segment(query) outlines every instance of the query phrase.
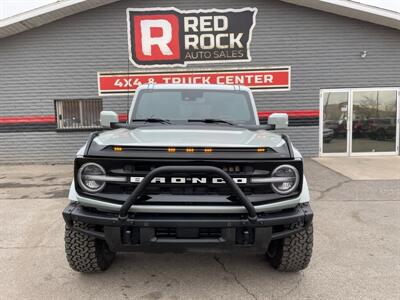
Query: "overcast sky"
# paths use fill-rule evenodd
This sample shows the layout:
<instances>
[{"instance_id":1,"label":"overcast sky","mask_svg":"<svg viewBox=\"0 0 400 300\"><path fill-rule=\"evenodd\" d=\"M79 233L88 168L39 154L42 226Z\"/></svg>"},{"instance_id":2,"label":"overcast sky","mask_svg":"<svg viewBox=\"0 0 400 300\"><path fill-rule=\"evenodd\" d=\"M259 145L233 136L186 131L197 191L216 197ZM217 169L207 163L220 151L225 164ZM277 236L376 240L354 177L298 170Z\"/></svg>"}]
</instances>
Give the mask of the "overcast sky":
<instances>
[{"instance_id":1,"label":"overcast sky","mask_svg":"<svg viewBox=\"0 0 400 300\"><path fill-rule=\"evenodd\" d=\"M0 0L0 19L1 19L29 10L57 1L58 0ZM391 10L400 11L400 0L357 0L355 1L386 8Z\"/></svg>"}]
</instances>

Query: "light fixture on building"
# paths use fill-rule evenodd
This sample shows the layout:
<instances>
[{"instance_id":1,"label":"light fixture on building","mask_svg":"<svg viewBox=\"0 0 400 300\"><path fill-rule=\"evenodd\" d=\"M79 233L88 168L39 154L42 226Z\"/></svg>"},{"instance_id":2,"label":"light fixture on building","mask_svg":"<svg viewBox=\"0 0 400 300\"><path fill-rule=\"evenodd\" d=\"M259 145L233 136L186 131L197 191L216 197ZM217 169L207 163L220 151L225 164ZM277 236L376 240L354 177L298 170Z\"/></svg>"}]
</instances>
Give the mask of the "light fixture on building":
<instances>
[{"instance_id":1,"label":"light fixture on building","mask_svg":"<svg viewBox=\"0 0 400 300\"><path fill-rule=\"evenodd\" d=\"M362 59L365 59L367 56L368 52L365 50L363 51L361 51L360 55Z\"/></svg>"}]
</instances>

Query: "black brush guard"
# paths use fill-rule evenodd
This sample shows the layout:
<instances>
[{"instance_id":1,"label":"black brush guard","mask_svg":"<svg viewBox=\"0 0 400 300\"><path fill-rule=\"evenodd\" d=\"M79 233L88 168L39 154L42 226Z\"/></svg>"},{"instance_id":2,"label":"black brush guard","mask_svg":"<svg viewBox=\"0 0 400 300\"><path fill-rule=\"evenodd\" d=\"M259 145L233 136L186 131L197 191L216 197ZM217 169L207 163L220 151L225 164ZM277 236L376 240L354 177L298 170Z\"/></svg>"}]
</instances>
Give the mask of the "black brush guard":
<instances>
[{"instance_id":1,"label":"black brush guard","mask_svg":"<svg viewBox=\"0 0 400 300\"><path fill-rule=\"evenodd\" d=\"M155 169L149 172L143 179L128 198L122 206L119 213L119 219L122 223L128 219L128 213L131 206L135 204L137 200L143 193L145 189L157 175L168 173L211 173L220 176L231 189L232 196L236 197L240 202L247 210L248 216L249 221L253 223L257 222L257 214L255 209L251 202L245 195L243 192L230 176L224 171L216 167L210 166L163 166Z\"/></svg>"},{"instance_id":2,"label":"black brush guard","mask_svg":"<svg viewBox=\"0 0 400 300\"><path fill-rule=\"evenodd\" d=\"M63 218L70 228L98 239L105 240L112 251L171 251L180 250L192 247L209 246L218 246L231 252L235 245L249 245L256 250L264 251L271 240L281 239L301 231L311 223L313 216L313 212L308 204L300 204L289 210L270 213L261 213L258 217L255 208L232 178L224 170L211 166L163 166L150 171L143 179L135 189L121 208L118 214L113 214L90 210L76 203L71 203L63 210ZM176 214L165 216L149 215L130 213L130 209L144 192L146 188L157 175L168 172L173 173L211 173L220 176L230 188L233 196L246 208L248 221L240 215L236 216L230 215L223 216L205 215L181 216ZM220 230L220 237L200 238L197 234L200 229L204 230L208 228ZM158 237L155 232L160 229L172 228L176 231L177 237ZM97 226L86 229L74 226L74 221L90 224Z\"/></svg>"}]
</instances>

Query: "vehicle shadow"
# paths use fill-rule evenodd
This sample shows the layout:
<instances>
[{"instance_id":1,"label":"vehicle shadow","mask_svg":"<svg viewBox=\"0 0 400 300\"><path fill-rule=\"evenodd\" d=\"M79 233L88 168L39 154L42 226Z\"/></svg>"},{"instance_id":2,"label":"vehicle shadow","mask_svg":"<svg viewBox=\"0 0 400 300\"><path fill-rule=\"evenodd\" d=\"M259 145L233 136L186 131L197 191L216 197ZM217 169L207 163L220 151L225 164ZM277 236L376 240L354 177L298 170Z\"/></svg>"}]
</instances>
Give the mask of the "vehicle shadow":
<instances>
[{"instance_id":1,"label":"vehicle shadow","mask_svg":"<svg viewBox=\"0 0 400 300\"><path fill-rule=\"evenodd\" d=\"M79 280L81 285L99 284L113 289L117 289L116 293L124 297L130 298L134 292L134 298L155 299L214 299L218 298L243 299L274 299L286 296L298 288L303 277L303 273L281 273L270 267L263 254L250 253L227 253L215 252L157 253L119 253L114 263L109 270L103 273L80 275Z\"/></svg>"}]
</instances>

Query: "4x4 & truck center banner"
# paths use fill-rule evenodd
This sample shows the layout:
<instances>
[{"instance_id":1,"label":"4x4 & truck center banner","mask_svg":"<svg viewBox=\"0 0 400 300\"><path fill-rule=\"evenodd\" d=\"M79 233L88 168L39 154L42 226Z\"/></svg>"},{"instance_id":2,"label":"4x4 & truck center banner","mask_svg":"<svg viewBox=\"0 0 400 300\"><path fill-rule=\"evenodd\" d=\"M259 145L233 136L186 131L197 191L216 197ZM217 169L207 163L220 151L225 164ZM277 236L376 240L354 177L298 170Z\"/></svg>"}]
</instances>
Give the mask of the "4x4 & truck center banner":
<instances>
[{"instance_id":1,"label":"4x4 & truck center banner","mask_svg":"<svg viewBox=\"0 0 400 300\"><path fill-rule=\"evenodd\" d=\"M274 68L255 68L228 70L191 70L164 72L146 72L128 73L98 72L98 87L100 96L133 93L139 85L148 83L163 84L191 84L195 83L204 84L216 84L243 85L248 87L255 91L275 90L290 90L290 67L278 67Z\"/></svg>"}]
</instances>

